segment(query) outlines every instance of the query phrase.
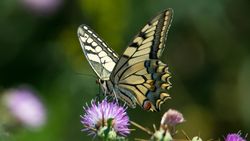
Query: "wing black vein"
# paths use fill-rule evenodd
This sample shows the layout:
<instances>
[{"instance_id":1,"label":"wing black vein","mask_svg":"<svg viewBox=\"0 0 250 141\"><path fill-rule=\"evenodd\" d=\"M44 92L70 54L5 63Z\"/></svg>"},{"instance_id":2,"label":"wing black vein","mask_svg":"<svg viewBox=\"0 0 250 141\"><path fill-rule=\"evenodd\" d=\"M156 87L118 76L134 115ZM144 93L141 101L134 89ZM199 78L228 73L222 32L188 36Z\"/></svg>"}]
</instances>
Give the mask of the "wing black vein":
<instances>
[{"instance_id":1,"label":"wing black vein","mask_svg":"<svg viewBox=\"0 0 250 141\"><path fill-rule=\"evenodd\" d=\"M110 77L112 71L115 66L118 59L118 55L110 48L108 48L107 44L92 30L87 26L85 25L81 25L78 29L78 37L83 51L89 63L95 72L99 77L100 78L104 80L108 80Z\"/></svg>"}]
</instances>

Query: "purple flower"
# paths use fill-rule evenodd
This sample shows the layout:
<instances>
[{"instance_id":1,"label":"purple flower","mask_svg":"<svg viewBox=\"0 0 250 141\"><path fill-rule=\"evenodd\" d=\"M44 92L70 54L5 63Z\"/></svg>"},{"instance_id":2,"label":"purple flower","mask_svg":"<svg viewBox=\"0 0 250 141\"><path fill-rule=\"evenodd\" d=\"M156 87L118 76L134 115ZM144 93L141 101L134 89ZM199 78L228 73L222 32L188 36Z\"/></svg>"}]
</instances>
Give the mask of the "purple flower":
<instances>
[{"instance_id":1,"label":"purple flower","mask_svg":"<svg viewBox=\"0 0 250 141\"><path fill-rule=\"evenodd\" d=\"M129 118L126 112L126 108L122 106L119 106L115 101L111 102L108 102L105 98L103 101L96 103L93 99L91 102L91 106L88 106L84 107L85 114L81 117L81 122L85 127L86 128L82 130L84 131L88 131L90 135L96 135L99 131L103 129L103 127L107 127L110 120L112 120L111 127L115 132L116 133L122 136L127 136L130 132L129 128L128 130L129 122Z\"/></svg>"},{"instance_id":2,"label":"purple flower","mask_svg":"<svg viewBox=\"0 0 250 141\"><path fill-rule=\"evenodd\" d=\"M169 109L163 116L161 120L161 125L164 126L168 125L170 126L174 126L181 123L185 121L182 114L176 110L170 109Z\"/></svg>"},{"instance_id":3,"label":"purple flower","mask_svg":"<svg viewBox=\"0 0 250 141\"><path fill-rule=\"evenodd\" d=\"M225 139L225 141L246 141L246 139L241 137L241 133L230 133L230 135L229 133Z\"/></svg>"},{"instance_id":4,"label":"purple flower","mask_svg":"<svg viewBox=\"0 0 250 141\"><path fill-rule=\"evenodd\" d=\"M25 125L32 128L36 128L42 126L45 122L46 117L46 113L43 105L38 97L36 97L34 92L27 88L21 87L23 88L11 89L6 91L3 96L3 102L10 112L10 114L14 116L15 118L16 119Z\"/></svg>"}]
</instances>

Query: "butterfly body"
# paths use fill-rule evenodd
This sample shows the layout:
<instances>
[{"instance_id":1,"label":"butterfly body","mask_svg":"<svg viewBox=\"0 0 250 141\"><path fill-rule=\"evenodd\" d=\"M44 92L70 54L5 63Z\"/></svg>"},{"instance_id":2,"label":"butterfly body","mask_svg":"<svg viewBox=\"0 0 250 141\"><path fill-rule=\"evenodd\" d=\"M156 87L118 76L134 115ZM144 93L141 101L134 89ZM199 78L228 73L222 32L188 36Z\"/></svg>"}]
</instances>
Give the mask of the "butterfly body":
<instances>
[{"instance_id":1,"label":"butterfly body","mask_svg":"<svg viewBox=\"0 0 250 141\"><path fill-rule=\"evenodd\" d=\"M168 30L171 24L173 12L172 9L167 9L155 17L147 24L140 31L129 45L120 58L118 56L112 49L107 47L106 43L86 25L81 25L78 29L78 36L84 53L88 61L99 78L100 85L104 93L109 96L113 96L127 103L130 107L135 108L138 103L144 110L159 111L161 104L171 97L167 92L171 87L171 83L169 82L170 74L168 70L168 66L161 61L159 59L165 47L165 42Z\"/></svg>"}]
</instances>

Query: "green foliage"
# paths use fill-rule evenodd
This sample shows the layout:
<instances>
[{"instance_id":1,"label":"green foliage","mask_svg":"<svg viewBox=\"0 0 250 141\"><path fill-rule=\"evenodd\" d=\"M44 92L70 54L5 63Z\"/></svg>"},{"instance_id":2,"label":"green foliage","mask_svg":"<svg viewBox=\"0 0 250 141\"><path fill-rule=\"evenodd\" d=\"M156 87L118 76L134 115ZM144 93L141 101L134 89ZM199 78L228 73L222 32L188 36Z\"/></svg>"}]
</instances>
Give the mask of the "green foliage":
<instances>
[{"instance_id":1,"label":"green foliage","mask_svg":"<svg viewBox=\"0 0 250 141\"><path fill-rule=\"evenodd\" d=\"M250 30L249 7L249 1L245 0L234 1L230 0L206 0L172 1L168 0L148 1L135 1L131 0L123 1L110 0L104 1L91 0L71 1L64 0L60 7L50 14L38 14L22 4L22 0L0 0L0 29L0 93L6 89L23 84L29 84L38 91L47 109L48 115L48 120L46 125L37 131L32 131L24 129L20 129L14 133L0 132L0 140L8 135L8 139L15 141L45 141L91 140L91 137L80 131L82 127L79 116L82 112L82 107L100 92L93 73L84 56L78 42L76 31L80 24L87 24L95 30L114 50L121 54L129 42L144 24L158 12L170 7L174 9L174 19L168 36L167 45L162 60L169 65L170 71L173 75L172 81L173 87L170 93L173 98L164 104L160 113L152 113L146 112L139 108L135 109L128 109L130 118L142 124L146 127L151 127L153 122L158 124L163 113L169 108L175 108L183 112L188 122L181 127L191 136L201 133L202 139L210 139L210 137L217 137L228 132L241 130L250 131L250 115L247 109L250 105L246 97L249 97L249 69L250 44L249 35ZM137 137L144 138L150 138L144 132L131 132L130 141Z\"/></svg>"}]
</instances>

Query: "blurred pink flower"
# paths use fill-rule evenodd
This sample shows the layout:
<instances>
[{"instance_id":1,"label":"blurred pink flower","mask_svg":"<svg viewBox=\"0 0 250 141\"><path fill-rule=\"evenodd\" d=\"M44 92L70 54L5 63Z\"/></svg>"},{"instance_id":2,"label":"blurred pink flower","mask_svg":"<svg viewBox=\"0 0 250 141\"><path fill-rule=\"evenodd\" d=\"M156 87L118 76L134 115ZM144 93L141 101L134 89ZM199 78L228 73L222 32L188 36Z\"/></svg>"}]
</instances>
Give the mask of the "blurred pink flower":
<instances>
[{"instance_id":1,"label":"blurred pink flower","mask_svg":"<svg viewBox=\"0 0 250 141\"><path fill-rule=\"evenodd\" d=\"M46 15L51 14L58 10L58 9L60 6L62 2L62 0L20 0L20 1L23 5L23 6L29 10L33 11L34 12L36 13L34 14L39 14Z\"/></svg>"},{"instance_id":2,"label":"blurred pink flower","mask_svg":"<svg viewBox=\"0 0 250 141\"><path fill-rule=\"evenodd\" d=\"M3 100L3 101L5 105L9 110L12 115L19 121L25 125L29 127L36 128L42 126L45 122L46 118L46 114L45 109L39 98L35 96L35 93L31 90L27 88L21 87L23 88L12 89L8 90L4 93Z\"/></svg>"},{"instance_id":3,"label":"blurred pink flower","mask_svg":"<svg viewBox=\"0 0 250 141\"><path fill-rule=\"evenodd\" d=\"M170 109L166 112L165 112L161 120L161 125L165 125L163 126L167 125L170 126L174 126L181 123L185 121L183 116L182 113L179 112L179 111L171 109Z\"/></svg>"}]
</instances>

